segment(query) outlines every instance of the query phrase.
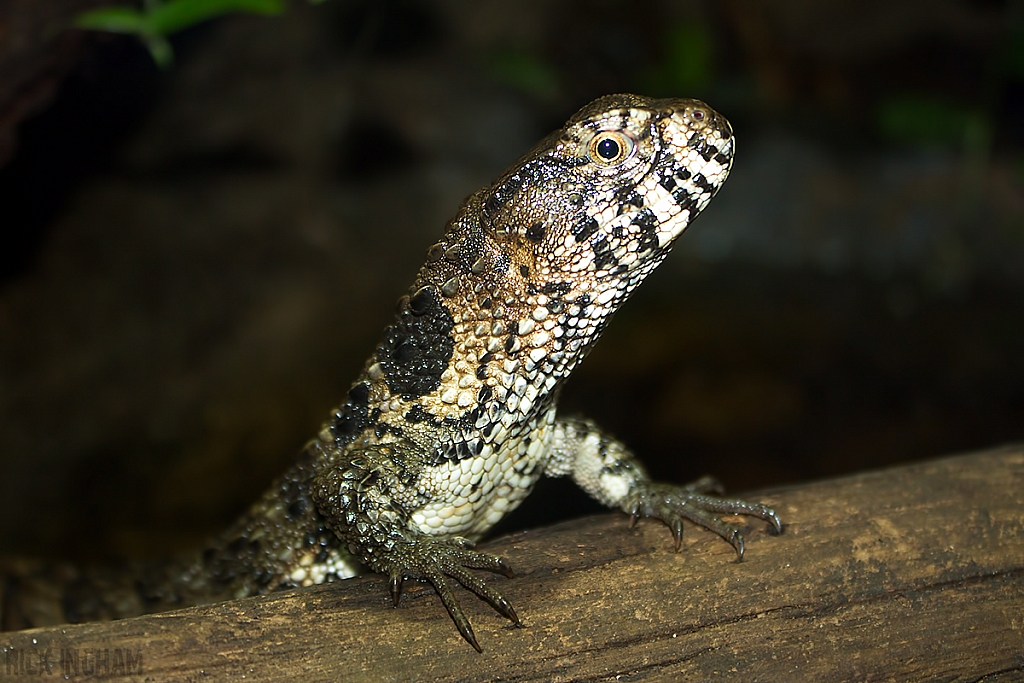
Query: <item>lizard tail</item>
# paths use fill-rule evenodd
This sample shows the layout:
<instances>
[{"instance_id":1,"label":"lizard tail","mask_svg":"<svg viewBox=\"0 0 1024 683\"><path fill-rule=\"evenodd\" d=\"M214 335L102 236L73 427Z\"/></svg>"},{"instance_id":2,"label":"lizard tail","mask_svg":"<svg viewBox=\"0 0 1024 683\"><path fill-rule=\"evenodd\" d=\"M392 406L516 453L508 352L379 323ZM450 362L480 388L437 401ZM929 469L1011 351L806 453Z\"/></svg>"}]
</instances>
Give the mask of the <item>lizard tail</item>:
<instances>
[{"instance_id":1,"label":"lizard tail","mask_svg":"<svg viewBox=\"0 0 1024 683\"><path fill-rule=\"evenodd\" d=\"M172 608L182 601L179 596L162 591L152 591L150 587L167 583L160 580L168 571L167 565L147 565L140 562L87 566L18 558L1 558L0 563L0 632L73 623L119 619Z\"/></svg>"}]
</instances>

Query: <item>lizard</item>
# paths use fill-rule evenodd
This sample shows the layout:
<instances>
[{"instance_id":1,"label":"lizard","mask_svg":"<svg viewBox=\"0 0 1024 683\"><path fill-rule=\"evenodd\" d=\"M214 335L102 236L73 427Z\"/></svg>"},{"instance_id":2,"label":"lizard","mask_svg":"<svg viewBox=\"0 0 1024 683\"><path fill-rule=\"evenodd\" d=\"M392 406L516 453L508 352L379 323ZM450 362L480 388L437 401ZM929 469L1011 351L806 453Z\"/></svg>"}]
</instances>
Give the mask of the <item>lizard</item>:
<instances>
[{"instance_id":1,"label":"lizard","mask_svg":"<svg viewBox=\"0 0 1024 683\"><path fill-rule=\"evenodd\" d=\"M716 194L731 170L736 142L729 121L701 101L611 94L588 104L489 185L466 198L439 241L428 248L423 265L361 373L317 435L249 511L196 555L156 567L126 567L120 576L70 570L24 571L0 597L5 623L26 625L114 618L322 583L357 575L366 568L387 576L396 608L406 579L431 583L465 641L482 651L452 588L458 582L516 625L522 624L510 601L472 569L513 576L504 559L475 549L475 542L526 497L540 477L571 477L590 497L637 518L655 518L669 526L678 552L686 519L728 540L740 561L744 552L743 535L721 515L747 515L767 521L775 534L783 529L777 513L766 505L725 498L709 476L685 486L653 482L631 450L589 420L558 415L560 388L634 289L664 260L678 237ZM35 590L44 579L64 582L61 592Z\"/></svg>"}]
</instances>

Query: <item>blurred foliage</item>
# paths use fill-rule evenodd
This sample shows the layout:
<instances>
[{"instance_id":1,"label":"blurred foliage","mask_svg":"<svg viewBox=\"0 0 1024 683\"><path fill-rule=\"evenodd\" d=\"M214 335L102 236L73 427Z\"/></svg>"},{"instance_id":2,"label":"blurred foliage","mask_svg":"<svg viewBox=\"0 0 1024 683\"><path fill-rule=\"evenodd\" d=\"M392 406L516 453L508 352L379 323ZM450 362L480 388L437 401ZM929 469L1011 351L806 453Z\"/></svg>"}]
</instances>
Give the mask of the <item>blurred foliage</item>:
<instances>
[{"instance_id":1,"label":"blurred foliage","mask_svg":"<svg viewBox=\"0 0 1024 683\"><path fill-rule=\"evenodd\" d=\"M969 162L984 163L992 151L993 135L997 123L999 103L1012 83L1024 79L1024 0L1011 0L1007 7L1005 36L1000 46L989 54L985 61L982 78L977 81L977 92L968 105L935 96L897 94L884 99L876 110L876 126L883 136L895 142L932 147L960 148Z\"/></svg>"},{"instance_id":2,"label":"blurred foliage","mask_svg":"<svg viewBox=\"0 0 1024 683\"><path fill-rule=\"evenodd\" d=\"M663 60L647 73L643 80L644 90L655 95L699 95L707 90L712 80L713 72L713 55L714 43L711 33L706 26L694 23L676 26L665 35L662 51Z\"/></svg>"},{"instance_id":3,"label":"blurred foliage","mask_svg":"<svg viewBox=\"0 0 1024 683\"><path fill-rule=\"evenodd\" d=\"M924 146L953 147L962 145L972 147L976 145L979 137L983 137L983 131L989 127L985 115L966 106L923 96L894 96L882 101L877 114L877 124L884 136L893 141Z\"/></svg>"},{"instance_id":4,"label":"blurred foliage","mask_svg":"<svg viewBox=\"0 0 1024 683\"><path fill-rule=\"evenodd\" d=\"M1011 36L1007 46L1005 64L1008 75L1020 79L1024 79L1024 30L1016 32Z\"/></svg>"},{"instance_id":5,"label":"blurred foliage","mask_svg":"<svg viewBox=\"0 0 1024 683\"><path fill-rule=\"evenodd\" d=\"M112 6L82 13L75 19L75 26L79 28L97 30L134 35L144 42L156 63L162 67L168 67L173 61L173 51L166 37L176 32L203 22L232 12L244 12L268 15L282 13L285 8L284 0L172 0L165 2L158 0L147 0L142 10L129 6Z\"/></svg>"},{"instance_id":6,"label":"blurred foliage","mask_svg":"<svg viewBox=\"0 0 1024 683\"><path fill-rule=\"evenodd\" d=\"M555 95L558 90L558 78L554 69L538 57L529 53L513 51L505 51L494 56L490 64L490 70L496 79L520 90L527 94L540 99L546 99Z\"/></svg>"},{"instance_id":7,"label":"blurred foliage","mask_svg":"<svg viewBox=\"0 0 1024 683\"><path fill-rule=\"evenodd\" d=\"M926 148L943 148L955 150L960 154L962 181L958 187L962 210L972 211L982 199L992 150L994 122L991 114L979 108L977 102L969 106L927 97L894 96L884 100L878 110L877 123L883 135L894 142Z\"/></svg>"}]
</instances>

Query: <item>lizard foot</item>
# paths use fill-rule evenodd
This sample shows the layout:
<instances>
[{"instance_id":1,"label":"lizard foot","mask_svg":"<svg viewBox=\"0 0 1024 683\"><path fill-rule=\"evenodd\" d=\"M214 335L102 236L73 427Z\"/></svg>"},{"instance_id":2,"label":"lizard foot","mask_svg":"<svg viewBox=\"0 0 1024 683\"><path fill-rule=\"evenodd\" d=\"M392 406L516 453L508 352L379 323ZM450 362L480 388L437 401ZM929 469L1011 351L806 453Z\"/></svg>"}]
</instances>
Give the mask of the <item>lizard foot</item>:
<instances>
[{"instance_id":1,"label":"lizard foot","mask_svg":"<svg viewBox=\"0 0 1024 683\"><path fill-rule=\"evenodd\" d=\"M730 543L737 553L737 561L741 561L744 553L744 541L739 529L719 518L718 514L729 514L753 516L769 522L775 535L782 532L782 523L774 510L766 505L708 495L709 491L721 492L721 486L713 478L705 477L685 486L657 483L646 483L636 488L626 499L623 508L631 517L631 528L640 517L659 519L669 526L675 539L675 549L678 553L681 546L683 529L682 521L686 519L717 534Z\"/></svg>"},{"instance_id":2,"label":"lizard foot","mask_svg":"<svg viewBox=\"0 0 1024 683\"><path fill-rule=\"evenodd\" d=\"M461 634L478 652L482 652L470 623L455 598L449 579L453 578L465 587L487 602L498 612L520 627L521 623L513 607L500 593L467 569L480 569L501 574L512 579L513 573L510 567L499 557L474 550L472 542L460 537L449 539L436 539L422 538L394 549L389 576L394 605L398 607L403 583L407 578L431 583Z\"/></svg>"}]
</instances>

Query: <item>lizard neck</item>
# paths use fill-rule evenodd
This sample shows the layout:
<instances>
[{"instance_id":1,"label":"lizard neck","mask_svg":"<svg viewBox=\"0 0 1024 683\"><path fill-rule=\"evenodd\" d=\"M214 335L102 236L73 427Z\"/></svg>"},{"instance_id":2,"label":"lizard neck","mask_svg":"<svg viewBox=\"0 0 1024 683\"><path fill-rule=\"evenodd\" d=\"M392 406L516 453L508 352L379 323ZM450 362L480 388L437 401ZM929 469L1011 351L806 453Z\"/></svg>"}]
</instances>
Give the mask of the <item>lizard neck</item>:
<instances>
[{"instance_id":1,"label":"lizard neck","mask_svg":"<svg viewBox=\"0 0 1024 683\"><path fill-rule=\"evenodd\" d=\"M650 271L662 260L663 254L627 268L609 271L600 277L583 262L579 272L556 271L534 256L526 239L504 234L486 235L480 226L480 194L470 197L439 243L428 248L425 262L408 294L399 301L397 314L349 394L350 401L337 410L322 438L343 447L357 438L372 441L412 440L431 453L426 459L431 462L475 456L488 444L499 447L502 437L513 438L534 431L553 416L553 407L560 386L595 343L612 315Z\"/></svg>"}]
</instances>

